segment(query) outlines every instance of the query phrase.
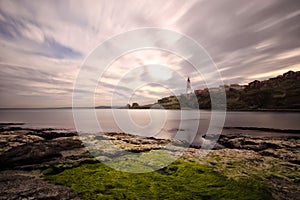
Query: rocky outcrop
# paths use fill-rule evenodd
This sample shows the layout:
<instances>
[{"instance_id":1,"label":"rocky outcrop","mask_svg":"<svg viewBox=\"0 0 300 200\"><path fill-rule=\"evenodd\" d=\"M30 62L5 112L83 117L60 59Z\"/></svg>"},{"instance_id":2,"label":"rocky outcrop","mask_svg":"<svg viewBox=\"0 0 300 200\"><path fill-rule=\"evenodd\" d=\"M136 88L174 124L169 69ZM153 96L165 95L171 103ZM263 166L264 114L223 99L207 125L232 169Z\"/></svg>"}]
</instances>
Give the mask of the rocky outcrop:
<instances>
[{"instance_id":1,"label":"rocky outcrop","mask_svg":"<svg viewBox=\"0 0 300 200\"><path fill-rule=\"evenodd\" d=\"M300 71L295 72L291 71L285 73L274 78L262 81L257 80L253 81L246 85L244 90L239 90L232 88L226 91L227 103L227 109L230 110L300 110ZM204 90L200 93L197 93L196 95L198 99L199 109L210 109L211 107L210 93L209 90ZM210 91L213 93L217 93L221 91Z\"/></svg>"},{"instance_id":2,"label":"rocky outcrop","mask_svg":"<svg viewBox=\"0 0 300 200\"><path fill-rule=\"evenodd\" d=\"M226 148L233 149L238 149L251 150L257 152L263 156L268 156L281 159L281 160L286 161L291 163L300 164L300 145L299 140L300 142L300 136L291 137L277 138L257 138L241 136L221 136L218 142Z\"/></svg>"},{"instance_id":3,"label":"rocky outcrop","mask_svg":"<svg viewBox=\"0 0 300 200\"><path fill-rule=\"evenodd\" d=\"M57 130L39 129L40 130L27 129L7 128L1 132L0 149L0 160L1 164L0 169L5 169L18 168L26 166L30 168L38 168L48 163L57 163L66 162L70 163L77 162L84 162L90 159L94 156L104 156L113 157L119 153L119 149L136 153L162 149L169 150L173 152L178 150L183 151L190 146L187 142L167 139L160 139L152 137L144 137L121 133L110 133L96 134L80 136L76 136L76 133L63 130ZM299 137L290 138L286 137L282 138L273 138L251 137L232 135L234 136L226 135L228 136L221 135L217 143L212 149L222 149L227 148L231 149L252 150L266 156L270 156L282 159L292 163L300 163L300 156L297 152L300 150ZM189 148L201 149L201 143L197 144L192 144ZM210 137L203 135L203 141L206 140L206 144L209 144ZM103 144L111 141L110 147L104 148ZM85 147L86 144L91 153L91 155Z\"/></svg>"},{"instance_id":4,"label":"rocky outcrop","mask_svg":"<svg viewBox=\"0 0 300 200\"><path fill-rule=\"evenodd\" d=\"M299 91L300 93L300 71L294 72L290 71L282 75L267 80L261 81L256 80L250 83L246 86L245 90L240 93L237 99L237 102L242 103L246 109L300 109L299 99L300 100Z\"/></svg>"},{"instance_id":5,"label":"rocky outcrop","mask_svg":"<svg viewBox=\"0 0 300 200\"><path fill-rule=\"evenodd\" d=\"M11 168L17 166L37 164L43 163L49 161L63 157L61 152L63 151L70 150L78 148L83 148L81 141L67 138L58 138L60 139L46 140L42 140L24 144L25 145L20 145L5 152L0 156L0 162L2 163L1 168Z\"/></svg>"},{"instance_id":6,"label":"rocky outcrop","mask_svg":"<svg viewBox=\"0 0 300 200\"><path fill-rule=\"evenodd\" d=\"M32 200L36 199L67 200L81 200L77 193L72 192L70 188L64 186L56 185L50 183L39 177L39 175L22 171L2 171L0 174L0 199L21 199Z\"/></svg>"},{"instance_id":7,"label":"rocky outcrop","mask_svg":"<svg viewBox=\"0 0 300 200\"><path fill-rule=\"evenodd\" d=\"M26 165L36 166L38 164L56 160L60 163L60 159L64 159L63 152L72 150L76 149L80 150L83 149L82 142L76 137L74 132L69 132L64 130L44 129L30 129L18 127L2 127L0 144L0 169L9 169Z\"/></svg>"},{"instance_id":8,"label":"rocky outcrop","mask_svg":"<svg viewBox=\"0 0 300 200\"><path fill-rule=\"evenodd\" d=\"M191 159L201 162L201 155L207 149L201 149L201 144L192 146L188 148L188 144L184 141L165 139L161 139L150 137L143 137L122 133L87 134L80 136L73 132L69 132L65 130L45 129L30 129L12 126L12 125L5 126L0 124L0 164L0 199L19 199L23 198L30 199L80 199L77 195L73 193L66 187L54 185L44 180L39 172L33 170L40 170L51 169L52 171L47 173L58 173L64 170L78 166L84 163L94 163L99 161L92 156L98 156L110 158L114 158L114 156L123 156L114 148L104 148L103 144L110 143L115 145L111 146L135 153L141 153L163 149L172 152L176 155L176 151L185 152L182 156ZM237 135L221 135L218 142L208 156L202 159L202 161L210 165L216 173L226 173L232 171L233 177L238 176L262 176L260 172L264 174L272 184L275 199L293 198L298 195L297 191L288 193L286 191L293 188L299 189L299 177L296 172L299 171L300 159L300 137L293 133L296 136L290 137L291 136L273 138L261 137L249 137ZM219 136L210 135L202 137L206 142ZM88 152L86 147L89 147L90 152Z\"/></svg>"}]
</instances>

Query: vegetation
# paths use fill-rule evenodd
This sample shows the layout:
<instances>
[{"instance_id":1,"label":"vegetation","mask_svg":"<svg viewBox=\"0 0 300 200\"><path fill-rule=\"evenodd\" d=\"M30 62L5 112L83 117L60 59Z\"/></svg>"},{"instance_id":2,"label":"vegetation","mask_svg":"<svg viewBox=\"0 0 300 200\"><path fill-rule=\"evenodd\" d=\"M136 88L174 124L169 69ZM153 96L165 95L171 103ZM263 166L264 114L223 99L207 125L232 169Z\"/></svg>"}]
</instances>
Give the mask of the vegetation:
<instances>
[{"instance_id":1,"label":"vegetation","mask_svg":"<svg viewBox=\"0 0 300 200\"><path fill-rule=\"evenodd\" d=\"M57 174L53 174L57 168L62 169L64 166L54 166L44 171L48 179L56 183L65 185L70 187L85 199L271 199L271 196L267 188L262 182L257 179L246 177L235 179L229 178L214 171L207 165L181 159L162 169L153 172L140 174L134 173L127 173L114 170L101 163L80 165L72 168L68 164L63 171Z\"/></svg>"},{"instance_id":2,"label":"vegetation","mask_svg":"<svg viewBox=\"0 0 300 200\"><path fill-rule=\"evenodd\" d=\"M172 97L164 97L157 102L166 109L178 109L187 107L194 108L207 109L211 109L211 96L214 96L215 101L214 109L222 109L226 106L228 110L260 110L264 109L268 110L293 109L300 109L300 71L296 72L290 71L275 78L263 81L256 80L245 86L238 88L234 87L238 84L231 84L234 86L221 86L218 88L206 89L196 93L196 101L191 100L185 95L178 96L179 101L173 102L169 99ZM222 98L216 98L225 88L227 105L224 105ZM145 108L150 109L149 105L145 106L136 106L136 108Z\"/></svg>"},{"instance_id":3,"label":"vegetation","mask_svg":"<svg viewBox=\"0 0 300 200\"><path fill-rule=\"evenodd\" d=\"M293 72L291 71L286 73L275 78L263 81L258 81L256 80L248 84L244 90L238 90L231 88L226 91L227 101L227 110L246 110L269 109L300 109L300 72ZM210 95L208 91L197 95L198 100L200 109L207 109L211 108Z\"/></svg>"}]
</instances>

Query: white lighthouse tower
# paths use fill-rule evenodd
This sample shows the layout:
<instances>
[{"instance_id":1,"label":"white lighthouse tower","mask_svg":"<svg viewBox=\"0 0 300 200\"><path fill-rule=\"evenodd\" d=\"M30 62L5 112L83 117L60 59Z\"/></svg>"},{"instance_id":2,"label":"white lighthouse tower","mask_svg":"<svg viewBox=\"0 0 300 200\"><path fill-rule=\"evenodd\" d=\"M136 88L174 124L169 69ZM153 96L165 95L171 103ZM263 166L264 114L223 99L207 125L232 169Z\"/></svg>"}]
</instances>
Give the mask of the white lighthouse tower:
<instances>
[{"instance_id":1,"label":"white lighthouse tower","mask_svg":"<svg viewBox=\"0 0 300 200\"><path fill-rule=\"evenodd\" d=\"M191 94L193 91L192 90L190 78L188 77L187 81L186 90L186 94Z\"/></svg>"}]
</instances>

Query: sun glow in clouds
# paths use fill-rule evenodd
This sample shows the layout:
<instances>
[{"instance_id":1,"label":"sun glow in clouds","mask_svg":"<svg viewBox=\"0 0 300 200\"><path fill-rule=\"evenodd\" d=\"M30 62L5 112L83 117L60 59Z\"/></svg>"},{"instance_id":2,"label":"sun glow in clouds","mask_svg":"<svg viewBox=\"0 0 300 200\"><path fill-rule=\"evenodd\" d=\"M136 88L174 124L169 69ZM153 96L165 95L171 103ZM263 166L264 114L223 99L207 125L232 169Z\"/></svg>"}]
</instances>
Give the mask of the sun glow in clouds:
<instances>
[{"instance_id":1,"label":"sun glow in clouds","mask_svg":"<svg viewBox=\"0 0 300 200\"><path fill-rule=\"evenodd\" d=\"M174 85L173 89L177 89L184 90L185 84L180 85L178 79L174 80L175 74L177 73L186 75L194 70L193 67L188 64L180 57L169 52L167 52L162 50L146 49L131 52L120 57L111 64L105 71L99 80L99 85L96 91L96 100L97 104L106 105L110 105L111 98L102 98L104 94L106 97L113 93L120 95L120 101L117 103L122 106L124 105L123 97L127 96L129 99L128 92L132 90L137 92L136 101L142 104L146 104L153 103L164 96L175 95L168 90L165 90L164 87L156 84L164 84L168 82L179 84L179 86ZM145 81L151 82L155 84L144 85ZM142 90L141 89L140 85L143 85ZM184 81L187 77L183 77Z\"/></svg>"},{"instance_id":2,"label":"sun glow in clouds","mask_svg":"<svg viewBox=\"0 0 300 200\"><path fill-rule=\"evenodd\" d=\"M158 79L162 81L170 79L172 75L172 73L171 69L165 66L159 65L152 65L148 67L147 66L148 73L149 71L149 76L154 79Z\"/></svg>"}]
</instances>

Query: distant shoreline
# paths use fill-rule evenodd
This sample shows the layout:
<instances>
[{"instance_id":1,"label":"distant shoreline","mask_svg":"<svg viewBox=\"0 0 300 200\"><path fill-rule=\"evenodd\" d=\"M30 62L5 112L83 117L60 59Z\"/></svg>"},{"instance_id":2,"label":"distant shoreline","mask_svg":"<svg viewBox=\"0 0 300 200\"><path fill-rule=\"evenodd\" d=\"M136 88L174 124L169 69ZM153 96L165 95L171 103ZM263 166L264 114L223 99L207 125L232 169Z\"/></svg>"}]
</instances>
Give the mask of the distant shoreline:
<instances>
[{"instance_id":1,"label":"distant shoreline","mask_svg":"<svg viewBox=\"0 0 300 200\"><path fill-rule=\"evenodd\" d=\"M75 108L69 107L48 108L0 108L0 110L60 110L77 109L119 109L138 110L146 110L151 108L137 108L131 109L119 107L112 107L106 106L102 106L100 107L94 107L96 108L88 107L79 107ZM225 111L232 112L300 112L300 109L250 109L232 110L228 110L228 109ZM185 110L183 109L165 109L166 110ZM211 111L211 109L198 109L200 110ZM164 110L163 109L157 108L152 108L150 109L162 110Z\"/></svg>"}]
</instances>

